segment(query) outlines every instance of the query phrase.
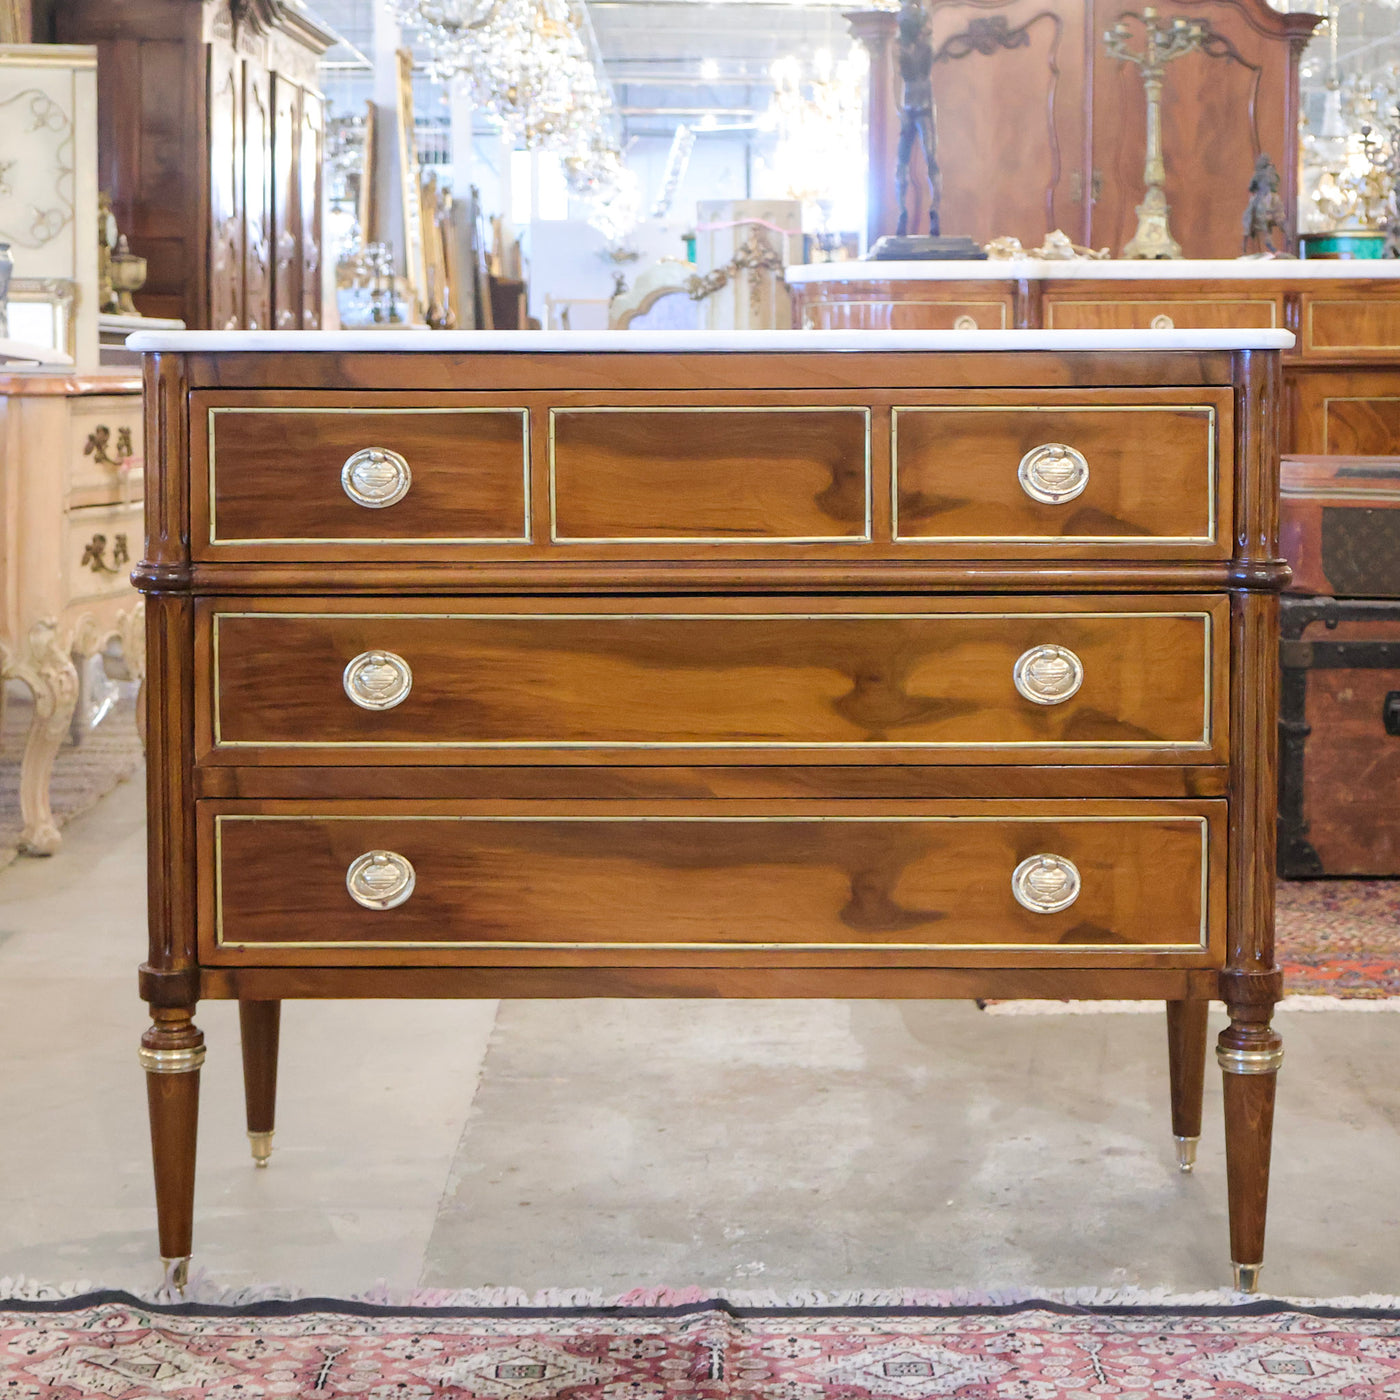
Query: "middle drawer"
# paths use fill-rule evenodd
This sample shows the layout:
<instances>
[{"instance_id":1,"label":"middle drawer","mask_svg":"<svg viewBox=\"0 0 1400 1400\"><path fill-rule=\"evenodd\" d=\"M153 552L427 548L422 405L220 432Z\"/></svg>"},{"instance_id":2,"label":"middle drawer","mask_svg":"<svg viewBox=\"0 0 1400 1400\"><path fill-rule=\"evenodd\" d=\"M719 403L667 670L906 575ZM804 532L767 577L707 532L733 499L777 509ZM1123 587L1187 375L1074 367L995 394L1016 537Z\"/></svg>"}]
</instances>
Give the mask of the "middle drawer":
<instances>
[{"instance_id":1,"label":"middle drawer","mask_svg":"<svg viewBox=\"0 0 1400 1400\"><path fill-rule=\"evenodd\" d=\"M371 600L203 600L198 607L197 750L202 762L308 764L896 762L1021 763L1221 763L1228 753L1228 600L1222 596L892 599L834 598L418 600L387 605Z\"/></svg>"}]
</instances>

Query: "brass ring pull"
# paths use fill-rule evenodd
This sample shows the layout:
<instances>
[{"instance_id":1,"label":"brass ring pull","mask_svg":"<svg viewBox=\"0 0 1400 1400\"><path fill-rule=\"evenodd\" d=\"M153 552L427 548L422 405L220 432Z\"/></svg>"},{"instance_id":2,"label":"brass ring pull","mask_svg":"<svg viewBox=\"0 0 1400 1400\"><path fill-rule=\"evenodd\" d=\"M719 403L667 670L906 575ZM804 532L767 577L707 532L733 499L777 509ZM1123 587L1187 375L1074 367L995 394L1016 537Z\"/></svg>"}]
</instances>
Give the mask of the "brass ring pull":
<instances>
[{"instance_id":1,"label":"brass ring pull","mask_svg":"<svg viewBox=\"0 0 1400 1400\"><path fill-rule=\"evenodd\" d=\"M1018 658L1013 668L1013 683L1020 696L1036 704L1047 706L1061 704L1073 697L1081 688L1084 678L1084 667L1079 657L1069 648L1048 644L1031 647Z\"/></svg>"},{"instance_id":2,"label":"brass ring pull","mask_svg":"<svg viewBox=\"0 0 1400 1400\"><path fill-rule=\"evenodd\" d=\"M1074 903L1082 889L1080 873L1072 861L1054 854L1040 853L1029 857L1018 864L1011 878L1012 893L1019 904L1033 913L1046 914L1060 912Z\"/></svg>"},{"instance_id":3,"label":"brass ring pull","mask_svg":"<svg viewBox=\"0 0 1400 1400\"><path fill-rule=\"evenodd\" d=\"M1158 314L1152 318L1150 325L1150 329L1159 331L1175 329L1174 321L1172 317L1166 314Z\"/></svg>"},{"instance_id":4,"label":"brass ring pull","mask_svg":"<svg viewBox=\"0 0 1400 1400\"><path fill-rule=\"evenodd\" d=\"M346 883L349 894L362 907L377 911L389 910L405 903L414 891L416 876L413 865L406 857L387 850L371 850L354 860L347 870Z\"/></svg>"},{"instance_id":5,"label":"brass ring pull","mask_svg":"<svg viewBox=\"0 0 1400 1400\"><path fill-rule=\"evenodd\" d=\"M353 453L344 463L341 474L341 483L346 495L358 505L371 509L382 509L393 505L404 498L412 484L411 470L405 458L389 449L367 448Z\"/></svg>"},{"instance_id":6,"label":"brass ring pull","mask_svg":"<svg viewBox=\"0 0 1400 1400\"><path fill-rule=\"evenodd\" d=\"M1018 478L1023 490L1033 499L1044 504L1060 505L1077 497L1086 489L1089 479L1089 465L1083 454L1066 444L1048 443L1033 448L1022 457L1018 469Z\"/></svg>"},{"instance_id":7,"label":"brass ring pull","mask_svg":"<svg viewBox=\"0 0 1400 1400\"><path fill-rule=\"evenodd\" d=\"M342 679L345 693L352 702L363 709L378 711L392 709L404 701L410 693L413 679L409 663L402 657L389 651L369 651L356 656L346 665Z\"/></svg>"}]
</instances>

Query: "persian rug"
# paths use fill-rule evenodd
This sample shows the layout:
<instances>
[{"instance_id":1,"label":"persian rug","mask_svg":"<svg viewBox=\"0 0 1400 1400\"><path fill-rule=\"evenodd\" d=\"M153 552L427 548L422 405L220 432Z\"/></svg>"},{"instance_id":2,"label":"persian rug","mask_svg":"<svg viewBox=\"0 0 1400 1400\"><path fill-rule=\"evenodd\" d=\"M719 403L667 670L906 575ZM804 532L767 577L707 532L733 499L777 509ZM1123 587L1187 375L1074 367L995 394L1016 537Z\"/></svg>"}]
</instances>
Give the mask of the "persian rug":
<instances>
[{"instance_id":1,"label":"persian rug","mask_svg":"<svg viewBox=\"0 0 1400 1400\"><path fill-rule=\"evenodd\" d=\"M1338 1009L1400 1011L1400 880L1380 879L1278 881L1276 900L1276 957L1284 973L1285 999L1280 1009L1301 1011ZM981 1002L984 1011L999 1015L1078 1014L1160 1011L1156 1002L1003 1000Z\"/></svg>"},{"instance_id":2,"label":"persian rug","mask_svg":"<svg viewBox=\"0 0 1400 1400\"><path fill-rule=\"evenodd\" d=\"M134 686L78 747L65 741L56 756L50 788L51 806L59 828L94 806L104 796L138 769L143 757L135 722ZM20 766L33 704L23 686L11 686L0 739L0 870L17 858L22 825L19 798Z\"/></svg>"},{"instance_id":3,"label":"persian rug","mask_svg":"<svg viewBox=\"0 0 1400 1400\"><path fill-rule=\"evenodd\" d=\"M236 1308L192 1304L156 1307L124 1294L106 1293L59 1301L0 1303L0 1395L19 1400L152 1400L239 1400L354 1396L369 1400L838 1400L1094 1400L1101 1395L1163 1400L1369 1400L1400 1395L1400 1311L1257 1303L1225 1307L1083 1307L1038 1300L1009 1306L748 1308L715 1299L674 1306L455 1308L389 1308L324 1300L269 1302Z\"/></svg>"},{"instance_id":4,"label":"persian rug","mask_svg":"<svg viewBox=\"0 0 1400 1400\"><path fill-rule=\"evenodd\" d=\"M1279 881L1277 897L1276 940L1278 961L1284 970L1286 996L1318 995L1361 999L1400 998L1400 880L1368 880Z\"/></svg>"}]
</instances>

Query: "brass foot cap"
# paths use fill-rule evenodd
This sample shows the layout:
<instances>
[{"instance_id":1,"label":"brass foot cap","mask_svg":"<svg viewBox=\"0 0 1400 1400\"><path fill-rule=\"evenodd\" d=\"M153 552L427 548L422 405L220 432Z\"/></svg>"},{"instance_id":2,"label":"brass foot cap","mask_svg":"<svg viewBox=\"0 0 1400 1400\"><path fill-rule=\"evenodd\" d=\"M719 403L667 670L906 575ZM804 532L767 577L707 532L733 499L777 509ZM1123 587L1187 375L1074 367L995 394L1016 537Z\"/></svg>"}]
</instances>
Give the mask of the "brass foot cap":
<instances>
[{"instance_id":1,"label":"brass foot cap","mask_svg":"<svg viewBox=\"0 0 1400 1400\"><path fill-rule=\"evenodd\" d=\"M166 1286L177 1293L184 1294L188 1281L190 1255L178 1257L161 1257Z\"/></svg>"},{"instance_id":2,"label":"brass foot cap","mask_svg":"<svg viewBox=\"0 0 1400 1400\"><path fill-rule=\"evenodd\" d=\"M1235 1290L1244 1293L1257 1293L1259 1285L1259 1277L1262 1267L1262 1263L1250 1264L1232 1263Z\"/></svg>"},{"instance_id":3,"label":"brass foot cap","mask_svg":"<svg viewBox=\"0 0 1400 1400\"><path fill-rule=\"evenodd\" d=\"M1174 1139L1176 1147L1176 1156L1179 1169L1182 1173L1191 1173L1196 1162L1199 1137L1176 1136Z\"/></svg>"},{"instance_id":4,"label":"brass foot cap","mask_svg":"<svg viewBox=\"0 0 1400 1400\"><path fill-rule=\"evenodd\" d=\"M252 1156L256 1166L260 1168L266 1168L272 1152L273 1130L262 1132L249 1132L248 1137Z\"/></svg>"}]
</instances>

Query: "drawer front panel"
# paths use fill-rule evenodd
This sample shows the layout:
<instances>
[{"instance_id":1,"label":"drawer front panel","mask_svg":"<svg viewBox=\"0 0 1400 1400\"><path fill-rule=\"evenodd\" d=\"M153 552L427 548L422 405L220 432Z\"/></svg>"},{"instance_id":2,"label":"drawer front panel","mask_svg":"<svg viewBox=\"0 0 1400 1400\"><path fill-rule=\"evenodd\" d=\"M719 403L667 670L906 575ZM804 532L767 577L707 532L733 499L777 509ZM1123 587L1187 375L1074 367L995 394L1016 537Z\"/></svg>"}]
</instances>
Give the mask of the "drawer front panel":
<instances>
[{"instance_id":1,"label":"drawer front panel","mask_svg":"<svg viewBox=\"0 0 1400 1400\"><path fill-rule=\"evenodd\" d=\"M143 419L142 397L138 394L97 398L70 399L69 504L76 507L110 504L142 499Z\"/></svg>"},{"instance_id":2,"label":"drawer front panel","mask_svg":"<svg viewBox=\"0 0 1400 1400\"><path fill-rule=\"evenodd\" d=\"M790 543L869 540L871 528L870 410L861 407L713 408L605 407L550 410L551 537L558 543L702 542L711 543Z\"/></svg>"},{"instance_id":3,"label":"drawer front panel","mask_svg":"<svg viewBox=\"0 0 1400 1400\"><path fill-rule=\"evenodd\" d=\"M201 830L214 874L204 935L214 961L278 962L322 953L327 961L373 961L377 949L421 960L587 960L591 953L618 962L683 953L815 954L818 962L908 955L938 962L1005 950L1055 963L1097 957L1103 965L1133 954L1204 961L1211 945L1210 877L1223 835L1224 803L989 803L845 804L794 803L763 809L618 811L619 803L550 812L417 811L408 803L352 814L349 804L270 804L258 814L237 811L238 804L201 804Z\"/></svg>"},{"instance_id":4,"label":"drawer front panel","mask_svg":"<svg viewBox=\"0 0 1400 1400\"><path fill-rule=\"evenodd\" d=\"M841 299L812 299L810 295L803 298L802 320L804 329L944 330L965 329L1004 330L1012 327L1012 307L1010 301L973 299L944 301L888 300L875 297L869 300Z\"/></svg>"},{"instance_id":5,"label":"drawer front panel","mask_svg":"<svg viewBox=\"0 0 1400 1400\"><path fill-rule=\"evenodd\" d=\"M347 749L378 762L538 761L543 753L569 761L659 762L661 750L680 750L682 761L870 762L963 755L973 761L1123 761L1125 757L1196 763L1225 754L1225 600L1166 598L1158 600L966 600L939 610L895 602L742 600L709 606L646 601L557 610L549 603L479 605L470 612L248 612L231 604L202 613L212 675L200 700L202 754L237 763L252 749L273 762L345 762Z\"/></svg>"},{"instance_id":6,"label":"drawer front panel","mask_svg":"<svg viewBox=\"0 0 1400 1400\"><path fill-rule=\"evenodd\" d=\"M222 405L216 400L196 400L194 422L199 425L199 408L207 409L207 531L195 550L198 558L231 558L253 546L260 555L305 557L309 547L372 543L388 550L415 544L502 544L529 540L528 412L523 408L337 407L326 406L264 407Z\"/></svg>"},{"instance_id":7,"label":"drawer front panel","mask_svg":"<svg viewBox=\"0 0 1400 1400\"><path fill-rule=\"evenodd\" d=\"M1152 301L1120 300L1063 300L1047 296L1044 311L1045 328L1058 330L1239 329L1273 329L1280 324L1279 298L1275 297Z\"/></svg>"},{"instance_id":8,"label":"drawer front panel","mask_svg":"<svg viewBox=\"0 0 1400 1400\"><path fill-rule=\"evenodd\" d=\"M1302 347L1304 351L1327 355L1348 355L1394 358L1396 345L1400 345L1400 297L1383 298L1372 295L1346 298L1304 293L1301 311Z\"/></svg>"},{"instance_id":9,"label":"drawer front panel","mask_svg":"<svg viewBox=\"0 0 1400 1400\"><path fill-rule=\"evenodd\" d=\"M1042 552L1068 553L1083 545L1111 546L1117 551L1223 557L1228 554L1230 505L1222 485L1220 406L1211 402L1154 406L933 406L896 408L893 421L894 538L909 543L973 544L985 548L1034 545Z\"/></svg>"},{"instance_id":10,"label":"drawer front panel","mask_svg":"<svg viewBox=\"0 0 1400 1400\"><path fill-rule=\"evenodd\" d=\"M140 501L125 505L90 507L69 512L66 522L63 566L66 594L70 601L101 598L131 592L130 574L140 555L143 526L143 507Z\"/></svg>"}]
</instances>

